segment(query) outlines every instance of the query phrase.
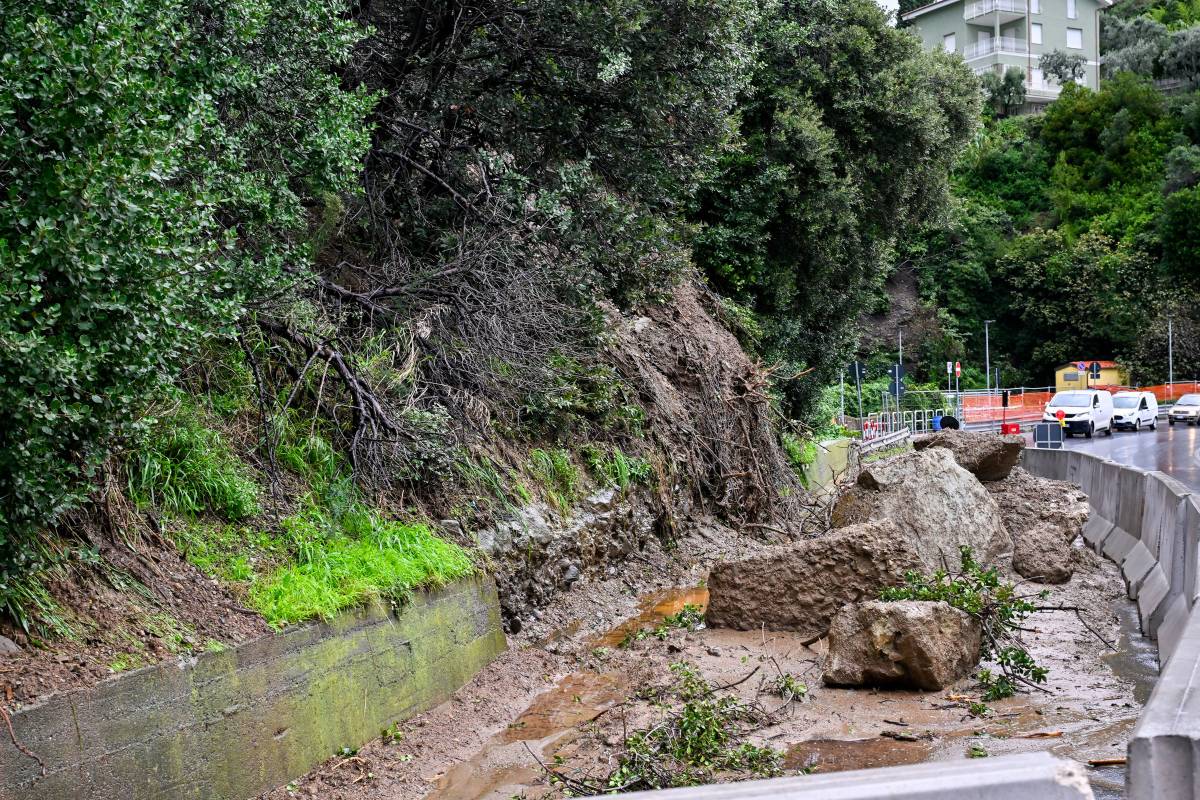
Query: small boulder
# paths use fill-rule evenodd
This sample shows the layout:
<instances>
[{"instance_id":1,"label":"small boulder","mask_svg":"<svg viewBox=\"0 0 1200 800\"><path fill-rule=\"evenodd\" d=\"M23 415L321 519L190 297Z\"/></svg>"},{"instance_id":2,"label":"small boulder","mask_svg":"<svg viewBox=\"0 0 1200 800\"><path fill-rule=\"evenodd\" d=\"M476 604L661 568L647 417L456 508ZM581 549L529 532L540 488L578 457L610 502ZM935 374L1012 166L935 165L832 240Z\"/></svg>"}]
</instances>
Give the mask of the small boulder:
<instances>
[{"instance_id":1,"label":"small boulder","mask_svg":"<svg viewBox=\"0 0 1200 800\"><path fill-rule=\"evenodd\" d=\"M897 602L872 601L844 607L834 619L829 633L829 649L823 679L826 684L836 686L870 686L940 690L967 676L980 659L981 629L978 620L944 602L901 601Z\"/></svg>"},{"instance_id":2,"label":"small boulder","mask_svg":"<svg viewBox=\"0 0 1200 800\"><path fill-rule=\"evenodd\" d=\"M740 561L715 564L708 577L709 601L706 616L708 626L749 630L766 629L795 631L810 637L825 635L833 617L846 603L876 599L883 588L902 584L905 572L924 568L908 537L890 521L883 519L836 530L821 538L767 549L760 555Z\"/></svg>"},{"instance_id":3,"label":"small boulder","mask_svg":"<svg viewBox=\"0 0 1200 800\"><path fill-rule=\"evenodd\" d=\"M913 449L944 448L950 451L959 465L976 476L981 481L1003 480L1019 462L1025 442L1023 437L1018 435L999 435L961 430L945 430L913 438Z\"/></svg>"},{"instance_id":4,"label":"small boulder","mask_svg":"<svg viewBox=\"0 0 1200 800\"><path fill-rule=\"evenodd\" d=\"M1059 584L1068 582L1072 578L1074 566L1071 542L1059 525L1052 522L1041 522L1028 529L1013 533L1014 547L1013 568L1022 577L1046 584Z\"/></svg>"},{"instance_id":5,"label":"small boulder","mask_svg":"<svg viewBox=\"0 0 1200 800\"><path fill-rule=\"evenodd\" d=\"M0 658L7 656L16 655L22 652L21 647L7 637L0 635Z\"/></svg>"},{"instance_id":6,"label":"small boulder","mask_svg":"<svg viewBox=\"0 0 1200 800\"><path fill-rule=\"evenodd\" d=\"M833 525L841 527L871 520L888 519L903 533L920 555L926 573L945 566L955 569L960 565L960 546L970 546L977 561L986 566L1009 563L1013 543L1005 528L996 502L976 477L958 464L949 449L937 447L908 453L867 465L860 474L856 483L839 498L832 511Z\"/></svg>"}]
</instances>

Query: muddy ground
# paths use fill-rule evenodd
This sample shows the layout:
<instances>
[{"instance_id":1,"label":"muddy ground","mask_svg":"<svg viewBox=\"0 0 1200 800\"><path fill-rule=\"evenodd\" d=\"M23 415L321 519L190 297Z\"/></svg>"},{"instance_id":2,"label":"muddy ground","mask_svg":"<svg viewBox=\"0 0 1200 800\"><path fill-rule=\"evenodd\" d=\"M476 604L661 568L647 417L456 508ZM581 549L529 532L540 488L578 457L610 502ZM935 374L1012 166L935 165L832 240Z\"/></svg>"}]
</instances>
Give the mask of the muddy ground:
<instances>
[{"instance_id":1,"label":"muddy ground","mask_svg":"<svg viewBox=\"0 0 1200 800\"><path fill-rule=\"evenodd\" d=\"M752 742L781 751L785 773L832 771L1043 750L1083 762L1121 757L1156 669L1152 653L1136 635L1136 622L1115 567L1082 548L1075 550L1076 575L1068 584L1052 588L1051 604L1082 608L1093 633L1070 611L1032 617L1026 643L1036 660L1050 669L1046 690L995 702L986 717L971 716L965 705L979 693L969 678L945 693L828 689L819 680L824 641L805 646L795 634L728 630L672 630L661 640L653 636L620 647L628 632L649 626L688 603L703 603L707 593L700 583L712 558L757 546L716 528L697 532L674 553L647 553L619 577L576 585L560 605L510 641L511 650L440 707L399 726L400 737L372 742L351 758L336 757L297 783L264 796L272 800L300 796L350 800L416 798L556 798L564 795L562 779L602 785L616 765L627 733L661 718L661 712L634 694L673 683L670 664L684 660L696 666L711 686L737 685L726 691L771 713L771 723L749 735ZM780 672L797 675L810 690L801 702L787 702L767 690ZM1121 767L1090 770L1097 797L1121 797ZM662 583L684 588L663 590Z\"/></svg>"}]
</instances>

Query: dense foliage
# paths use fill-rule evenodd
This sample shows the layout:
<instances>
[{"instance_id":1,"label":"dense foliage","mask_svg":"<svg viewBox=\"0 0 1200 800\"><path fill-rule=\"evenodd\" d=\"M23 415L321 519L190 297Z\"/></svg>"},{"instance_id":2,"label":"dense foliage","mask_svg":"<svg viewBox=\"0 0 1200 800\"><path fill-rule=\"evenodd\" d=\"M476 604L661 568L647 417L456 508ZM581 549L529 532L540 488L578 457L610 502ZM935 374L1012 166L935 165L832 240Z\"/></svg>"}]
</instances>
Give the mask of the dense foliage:
<instances>
[{"instance_id":1,"label":"dense foliage","mask_svg":"<svg viewBox=\"0 0 1200 800\"><path fill-rule=\"evenodd\" d=\"M992 360L1005 366L1005 381L1046 386L1055 367L1072 358L1118 358L1131 367L1131 381L1150 384L1167 378L1164 338L1168 313L1174 316L1177 332L1195 329L1197 284L1194 266L1200 247L1194 222L1200 206L1200 95L1161 93L1144 77L1125 71L1106 79L1098 92L1069 83L1043 114L991 122L954 171L954 211L948 224L929 227L907 241L905 255L922 276L922 295L946 311L945 329L953 339L966 340L973 359L981 360L983 319L998 320L991 328ZM1200 369L1194 353L1176 337L1176 379L1191 379Z\"/></svg>"},{"instance_id":2,"label":"dense foliage","mask_svg":"<svg viewBox=\"0 0 1200 800\"><path fill-rule=\"evenodd\" d=\"M924 53L917 37L891 27L873 0L854 0L834 5L801 0L781 3L760 21L758 35L764 49L740 109L744 147L722 158L719 171L703 190L696 218L702 223L695 254L714 288L752 310L760 322L762 353L786 366L786 374L804 377L784 385L794 413L812 413L820 386L835 378L855 344L855 320L879 285L895 237L906 226L929 220L944 202L947 174L956 154L974 132L979 110L978 84L961 60L941 52Z\"/></svg>"},{"instance_id":3,"label":"dense foliage","mask_svg":"<svg viewBox=\"0 0 1200 800\"><path fill-rule=\"evenodd\" d=\"M226 334L254 300L273 290L285 266L304 262L308 207L323 193L350 189L367 140L361 120L371 100L368 93L343 91L332 70L346 60L361 31L340 18L341 2L306 0L34 0L4 3L0 49L0 360L0 591L33 557L30 532L80 500L112 440L136 427L148 399L178 372L182 357L206 338Z\"/></svg>"},{"instance_id":4,"label":"dense foliage","mask_svg":"<svg viewBox=\"0 0 1200 800\"><path fill-rule=\"evenodd\" d=\"M327 464L335 453L369 516L367 497L498 473L472 461L461 442L490 435L552 439L531 470L568 506L577 488L556 445L596 429L636 438L646 418L603 353L605 314L661 299L701 270L765 361L778 362L792 413L830 417L831 399L818 391L853 345L853 319L875 293L899 229L930 220L945 202L948 168L977 125L978 85L964 64L895 29L871 0L834 4L812 0L362 0L6 0L0 44L0 595L36 561L35 534L84 501L115 447L135 445L121 456L132 501L181 518L213 569L248 580L238 535L197 524L197 516L246 525L264 510L258 489L288 471L314 486L298 455L319 431ZM349 533L335 497L312 499L314 524L259 547L275 565L298 564L272 618L329 610L369 585L408 585L409 574L381 561L366 572L331 568L394 529L384 516ZM584 459L623 489L646 477L645 461ZM207 415L239 420L242 447L255 469L242 470ZM336 591L318 592L304 566L344 578ZM305 552L316 541L327 548L324 561ZM309 434L296 434L302 408Z\"/></svg>"}]
</instances>

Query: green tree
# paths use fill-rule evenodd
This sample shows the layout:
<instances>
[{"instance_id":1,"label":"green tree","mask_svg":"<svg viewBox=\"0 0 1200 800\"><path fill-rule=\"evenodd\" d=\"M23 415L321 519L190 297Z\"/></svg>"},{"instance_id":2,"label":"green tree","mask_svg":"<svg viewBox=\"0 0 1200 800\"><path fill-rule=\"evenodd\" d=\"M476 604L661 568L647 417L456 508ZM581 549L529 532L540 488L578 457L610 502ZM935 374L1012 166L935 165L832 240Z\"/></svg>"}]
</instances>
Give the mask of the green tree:
<instances>
[{"instance_id":1,"label":"green tree","mask_svg":"<svg viewBox=\"0 0 1200 800\"><path fill-rule=\"evenodd\" d=\"M368 137L361 121L372 100L368 93L343 91L335 71L348 57L362 30L343 18L344 4L327 0L231 0L217 4L194 0L32 0L6 4L0 43L0 389L0 600L13 580L36 559L30 535L87 494L90 476L115 440L135 430L144 406L204 338L229 334L250 303L276 287L283 268L305 264L307 215L322 193L350 189Z\"/></svg>"},{"instance_id":2,"label":"green tree","mask_svg":"<svg viewBox=\"0 0 1200 800\"><path fill-rule=\"evenodd\" d=\"M1053 78L1061 84L1066 84L1082 79L1086 71L1086 57L1077 53L1069 53L1060 49L1055 49L1042 55L1039 59L1039 65L1045 76Z\"/></svg>"},{"instance_id":3,"label":"green tree","mask_svg":"<svg viewBox=\"0 0 1200 800\"><path fill-rule=\"evenodd\" d=\"M1004 117L1008 116L1020 108L1024 104L1026 92L1025 87L1025 77L1023 69L1005 69L1003 76L993 71L986 72L981 78L982 88L987 97L988 104L997 116Z\"/></svg>"},{"instance_id":4,"label":"green tree","mask_svg":"<svg viewBox=\"0 0 1200 800\"><path fill-rule=\"evenodd\" d=\"M854 0L837 6L808 0L781 3L761 22L758 35L764 49L741 107L742 150L726 156L701 198L695 217L703 226L696 243L696 259L718 291L751 308L763 320L763 353L785 364L790 375L812 370L784 387L792 410L803 415L812 409L823 383L834 380L854 346L855 320L885 276L890 250L899 231L936 213L944 203L948 168L977 125L979 102L978 82L957 56L925 52L914 35L890 26L884 13L871 0Z\"/></svg>"}]
</instances>

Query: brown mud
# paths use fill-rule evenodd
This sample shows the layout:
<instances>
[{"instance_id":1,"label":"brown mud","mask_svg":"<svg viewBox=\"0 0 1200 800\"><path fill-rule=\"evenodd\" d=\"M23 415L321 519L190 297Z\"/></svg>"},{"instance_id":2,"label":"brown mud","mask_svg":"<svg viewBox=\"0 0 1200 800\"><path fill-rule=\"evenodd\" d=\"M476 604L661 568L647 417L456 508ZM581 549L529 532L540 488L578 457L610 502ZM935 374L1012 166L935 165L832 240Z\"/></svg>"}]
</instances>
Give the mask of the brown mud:
<instances>
[{"instance_id":1,"label":"brown mud","mask_svg":"<svg viewBox=\"0 0 1200 800\"><path fill-rule=\"evenodd\" d=\"M626 619L600 632L589 621L609 618L607 613L587 613L589 601L610 614L614 609L610 586L573 594L579 617L536 639L520 642L448 703L404 726L405 738L396 744L373 743L356 755L364 764L345 770L337 758L291 788L270 797L314 796L339 800L418 798L457 800L563 797L545 769L599 786L615 766L624 735L653 718L651 704L633 697L640 689L669 685L671 662L688 661L715 687L740 682L729 692L774 711L774 723L753 733L750 741L780 750L786 774L837 771L966 758L970 752L995 756L1041 749L1079 762L1121 756L1154 675L1153 653L1139 636L1116 568L1080 549L1073 581L1053 589L1047 604L1082 608L1091 627L1118 649L1107 648L1070 612L1052 612L1031 617L1026 642L1036 660L1050 669L1046 692L1035 691L991 703L987 716L973 717L966 707L979 693L970 678L944 693L824 688L820 681L824 641L806 647L795 634L765 631L681 630L635 640L628 634L650 628L688 603L703 604L706 592L703 586L653 592L625 601ZM795 675L810 690L801 702L788 703L768 692L769 684L780 671ZM1098 798L1121 798L1123 774L1120 767L1089 770Z\"/></svg>"}]
</instances>

